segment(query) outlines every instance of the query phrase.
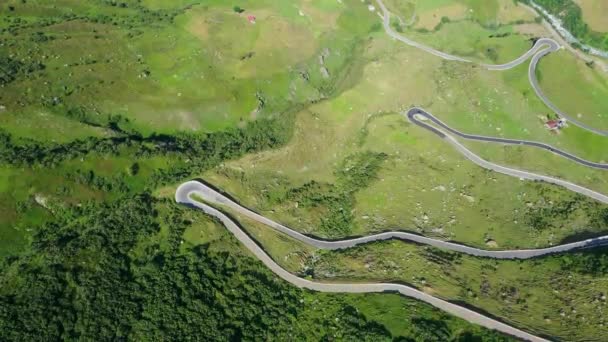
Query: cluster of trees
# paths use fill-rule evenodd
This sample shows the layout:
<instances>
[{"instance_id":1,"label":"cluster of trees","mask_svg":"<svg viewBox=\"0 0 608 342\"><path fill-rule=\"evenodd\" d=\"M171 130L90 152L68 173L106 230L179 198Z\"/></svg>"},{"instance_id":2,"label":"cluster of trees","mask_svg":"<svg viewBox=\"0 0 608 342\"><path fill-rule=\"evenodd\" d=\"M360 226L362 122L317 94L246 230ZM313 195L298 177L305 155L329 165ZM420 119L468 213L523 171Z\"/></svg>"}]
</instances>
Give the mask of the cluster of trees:
<instances>
[{"instance_id":1,"label":"cluster of trees","mask_svg":"<svg viewBox=\"0 0 608 342\"><path fill-rule=\"evenodd\" d=\"M155 134L145 137L133 132L129 132L115 137L104 138L90 137L66 143L40 142L28 139L14 139L12 135L0 129L0 161L9 164L23 166L43 165L53 167L63 161L77 158L92 153L96 153L104 155L119 155L123 148L130 147L136 157L146 157L175 154L184 157L189 158L192 162L188 169L194 168L191 173L213 165L222 160L236 157L249 152L276 147L283 144L288 140L292 133L293 115L287 114L280 119L261 119L250 123L244 128L235 128L224 131L204 135L198 134L182 133L174 135ZM157 180L169 181L174 180L164 173L155 176ZM110 121L110 126L114 125L114 131L122 132L120 127L116 126L114 121Z\"/></svg>"},{"instance_id":2,"label":"cluster of trees","mask_svg":"<svg viewBox=\"0 0 608 342\"><path fill-rule=\"evenodd\" d=\"M96 152L102 154L118 154L121 148L141 141L142 137L121 137L103 138L89 137L85 139L77 140L67 143L40 142L28 139L14 139L11 134L0 129L0 159L3 163L20 166L28 166L41 165L51 167L58 165L62 161L84 156L90 153Z\"/></svg>"},{"instance_id":3,"label":"cluster of trees","mask_svg":"<svg viewBox=\"0 0 608 342\"><path fill-rule=\"evenodd\" d=\"M163 9L151 9L143 4L139 1L124 1L102 0L100 1L95 1L98 7L91 11L80 11L76 13L72 11L66 11L54 16L50 15L38 18L34 21L25 21L17 17L10 19L11 25L0 32L9 32L17 35L19 29L28 28L41 28L59 23L65 21L70 21L77 20L97 23L108 24L125 28L130 28L162 22L172 22L176 16L182 13L191 6L186 6ZM13 12L20 7L33 6L24 1L22 3L11 7Z\"/></svg>"},{"instance_id":4,"label":"cluster of trees","mask_svg":"<svg viewBox=\"0 0 608 342\"><path fill-rule=\"evenodd\" d=\"M164 205L146 193L111 204L91 204L65 211L59 219L40 228L35 235L31 251L25 255L8 259L1 265L0 282L0 341L48 340L94 340L99 341L131 338L135 340L185 340L204 335L206 340L265 340L268 336L285 334L293 322L299 306L297 290L274 280L272 276L249 258L239 258L227 252L214 252L203 246L181 254L179 247L182 233L189 223L182 220L179 207L172 206L169 214L160 219L158 205ZM152 239L159 231L164 220L174 237L161 242L168 246L152 245L139 255L135 252L140 241Z\"/></svg>"},{"instance_id":5,"label":"cluster of trees","mask_svg":"<svg viewBox=\"0 0 608 342\"><path fill-rule=\"evenodd\" d=\"M169 170L165 169L156 171L152 177L151 183L156 186L163 184L172 183L182 180L193 174L217 165L225 160L235 158L244 154L282 146L289 140L293 133L293 126L294 114L284 113L282 117L274 119L261 119L248 123L244 129L231 129L202 136L190 134L181 134L176 136L172 144L163 146L171 151L187 157L191 161L186 165L179 166Z\"/></svg>"},{"instance_id":6,"label":"cluster of trees","mask_svg":"<svg viewBox=\"0 0 608 342\"><path fill-rule=\"evenodd\" d=\"M566 254L558 256L556 257L560 259L562 269L569 272L573 272L592 275L599 277L608 275L608 248L604 247L601 248L590 250L584 253Z\"/></svg>"},{"instance_id":7,"label":"cluster of trees","mask_svg":"<svg viewBox=\"0 0 608 342\"><path fill-rule=\"evenodd\" d=\"M143 193L108 204L87 203L80 207L61 209L55 220L40 227L33 238L32 248L28 253L4 259L0 265L0 341L55 340L88 340L105 341L126 340L303 340L312 336L321 340L391 341L393 337L383 325L369 320L354 308L339 300L320 300L313 305L303 303L311 298L309 293L280 281L257 261L241 254L202 245L189 249L181 248L181 240L184 230L193 223L184 219L183 209L167 200L156 199L149 194ZM425 320L423 324L416 324L413 335L399 338L405 341L434 341L461 340L440 321ZM333 317L320 317L318 311L335 312ZM169 230L169 234L158 234L163 229ZM492 336L501 337L495 333L481 331Z\"/></svg>"},{"instance_id":8,"label":"cluster of trees","mask_svg":"<svg viewBox=\"0 0 608 342\"><path fill-rule=\"evenodd\" d=\"M40 62L26 62L18 60L5 56L0 56L0 86L6 85L21 77L27 77L34 73L45 69L45 65Z\"/></svg>"},{"instance_id":9,"label":"cluster of trees","mask_svg":"<svg viewBox=\"0 0 608 342\"><path fill-rule=\"evenodd\" d=\"M576 4L574 0L535 0L536 3L544 8L550 13L560 18L564 27L576 37L583 42L590 45L603 50L608 50L608 33L603 33L595 32L584 22L581 8ZM530 4L530 0L518 0L526 3Z\"/></svg>"}]
</instances>

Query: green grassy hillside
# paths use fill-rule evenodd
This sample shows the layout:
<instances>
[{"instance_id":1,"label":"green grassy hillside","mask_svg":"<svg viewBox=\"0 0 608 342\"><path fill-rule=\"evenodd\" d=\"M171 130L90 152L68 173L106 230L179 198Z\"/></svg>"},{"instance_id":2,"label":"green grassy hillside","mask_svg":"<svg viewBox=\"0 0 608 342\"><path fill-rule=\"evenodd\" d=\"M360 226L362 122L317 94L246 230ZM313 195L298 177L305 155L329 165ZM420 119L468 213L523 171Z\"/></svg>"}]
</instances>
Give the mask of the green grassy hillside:
<instances>
[{"instance_id":1,"label":"green grassy hillside","mask_svg":"<svg viewBox=\"0 0 608 342\"><path fill-rule=\"evenodd\" d=\"M319 294L293 288L271 274L216 221L171 201L177 184L199 176L253 209L307 234L335 239L397 229L490 249L535 248L607 233L608 206L552 185L526 182L478 168L438 137L407 121L402 114L411 106L422 106L451 126L468 133L543 141L594 161L606 161L607 140L571 125L555 135L543 126L550 113L529 87L526 65L504 72L488 71L473 65L446 61L387 37L373 1L297 0L188 1L139 0L10 0L0 3L0 340L184 340L208 331L208 340L506 341L511 339L451 317L419 302L391 294L357 295ZM399 242L369 245L343 252L321 253L237 216L249 233L283 266L296 273L320 280L379 280L405 282L440 297L482 310L526 330L562 339L598 340L602 338L606 250L517 262L478 259ZM547 34L530 13L508 0L385 1L393 14L391 25L402 34L438 49L483 62L498 63L514 59L530 47L533 39ZM541 60L539 76L543 89L564 110L597 127L606 127L606 76L561 50ZM587 169L543 151L467 142L467 146L487 160L560 177L608 194L606 171Z\"/></svg>"}]
</instances>

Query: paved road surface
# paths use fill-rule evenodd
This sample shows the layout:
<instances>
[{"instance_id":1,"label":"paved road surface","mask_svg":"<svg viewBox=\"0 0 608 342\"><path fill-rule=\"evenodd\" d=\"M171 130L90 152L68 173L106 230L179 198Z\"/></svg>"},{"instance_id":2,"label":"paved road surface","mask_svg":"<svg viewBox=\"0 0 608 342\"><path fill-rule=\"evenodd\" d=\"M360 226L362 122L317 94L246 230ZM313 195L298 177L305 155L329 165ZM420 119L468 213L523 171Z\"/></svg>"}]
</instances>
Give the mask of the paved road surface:
<instances>
[{"instance_id":1,"label":"paved road surface","mask_svg":"<svg viewBox=\"0 0 608 342\"><path fill-rule=\"evenodd\" d=\"M571 123L584 129L599 135L604 136L608 136L608 131L600 129L595 128L578 120L578 119L571 116L561 110L551 101L545 95L540 87L538 80L536 76L536 72L537 66L541 58L553 51L550 49L546 49L539 52L533 56L531 61L529 65L528 76L531 84L534 90L537 95L545 104L548 107L558 115L561 117L565 118Z\"/></svg>"},{"instance_id":2,"label":"paved road surface","mask_svg":"<svg viewBox=\"0 0 608 342\"><path fill-rule=\"evenodd\" d=\"M431 126L417 119L417 117L422 117L431 121L442 128L455 135L465 139L486 142L492 142L511 145L522 145L534 147L546 150L585 166L600 169L608 170L608 164L588 161L577 156L559 149L547 144L539 142L515 139L510 139L477 135L462 133L450 127L431 114L420 108L413 108L408 111L407 116L409 120L422 127L432 131L444 139L445 134L440 133Z\"/></svg>"},{"instance_id":3,"label":"paved road surface","mask_svg":"<svg viewBox=\"0 0 608 342\"><path fill-rule=\"evenodd\" d=\"M372 242L393 239L397 239L411 241L453 251L480 257L486 257L500 259L528 259L544 255L600 246L608 244L608 236L600 237L546 248L536 249L506 250L501 251L485 250L447 241L430 238L415 234L398 231L393 231L345 240L331 241L316 239L298 232L244 207L207 185L197 181L191 181L181 184L176 193L176 200L180 203L195 205L193 204L200 203L190 197L195 194L207 203L224 206L237 213L287 235L299 241L320 249L332 250L345 249Z\"/></svg>"},{"instance_id":4,"label":"paved road surface","mask_svg":"<svg viewBox=\"0 0 608 342\"><path fill-rule=\"evenodd\" d=\"M276 274L293 285L317 291L358 293L365 292L395 292L424 301L451 314L488 328L497 330L529 341L546 341L541 338L471 310L429 295L425 293L404 285L387 283L354 284L344 283L340 284L315 282L295 276L279 266L234 222L219 210L193 199L194 194L209 203L223 206L302 242L317 248L332 250L349 248L370 242L394 239L406 240L480 257L486 257L500 259L527 259L550 254L608 245L608 236L600 237L546 248L496 251L480 249L456 243L434 239L406 232L387 232L358 238L336 241L320 240L300 233L252 211L244 207L210 187L198 181L190 181L179 185L175 196L176 202L200 209L217 218L257 257ZM469 150L457 141L450 133L467 139L510 144L523 144L545 149L584 165L605 168L602 164L592 163L547 145L535 142L470 135L454 130L427 112L419 108L412 108L406 115L410 121L434 133L451 144L468 159L485 168L524 179L554 183L608 204L608 196L560 179L509 168L486 161ZM420 120L421 118L434 122L434 126Z\"/></svg>"},{"instance_id":5,"label":"paved road surface","mask_svg":"<svg viewBox=\"0 0 608 342\"><path fill-rule=\"evenodd\" d=\"M207 202L224 206L300 241L318 248L331 250L349 248L369 242L392 239L402 239L476 256L503 259L526 259L544 255L600 246L608 244L608 236L601 237L547 248L535 249L493 251L475 248L451 242L439 240L404 232L388 232L352 239L337 241L318 240L295 231L254 212L238 204L205 184L195 181L189 181L180 185L176 191L175 198L177 202L201 210L207 214L218 218L237 239L278 276L296 286L322 292L359 293L376 292L397 292L406 296L418 299L463 319L525 340L542 341L546 340L461 306L440 299L405 285L386 283L345 283L341 284L315 282L295 276L282 268L233 221L219 210L193 199L194 194ZM454 130L430 114L419 108L414 108L407 112L407 118L412 122L434 133L451 144L468 159L485 168L523 179L547 182L560 185L608 204L608 196L560 179L509 168L486 161L469 150L457 141L450 133L465 139L516 145L525 145L544 149L585 166L603 169L608 169L608 165L588 161L543 143L521 140L498 138L467 134ZM514 61L498 65L480 64L490 70L507 70L523 63L531 57L528 74L532 86L536 93L549 108L572 123L597 134L608 136L608 132L584 124L562 112L546 97L540 88L535 74L539 59L560 48L558 43L551 39L543 38L538 40L532 48ZM382 11L384 29L391 37L439 57L449 60L471 63L470 60L439 51L401 36L390 27L390 14L381 0L376 0ZM432 121L436 126L430 125L420 120L421 118Z\"/></svg>"},{"instance_id":6,"label":"paved road surface","mask_svg":"<svg viewBox=\"0 0 608 342\"><path fill-rule=\"evenodd\" d=\"M543 181L561 186L573 191L595 199L601 202L608 204L608 196L590 189L578 185L558 178L543 175L511 168L490 162L483 159L465 147L452 136L440 129L424 123L415 118L423 113L425 118L434 118L432 115L418 108L413 108L407 114L408 118L414 123L436 134L452 145L469 160L482 167L497 172L522 179L537 181ZM565 155L570 155L565 152L561 151ZM483 138L491 139L488 136ZM445 127L449 127L442 123Z\"/></svg>"},{"instance_id":7,"label":"paved road surface","mask_svg":"<svg viewBox=\"0 0 608 342\"><path fill-rule=\"evenodd\" d=\"M562 111L551 101L547 98L540 87L536 74L538 63L544 56L561 48L558 42L550 38L539 38L532 48L518 58L508 63L496 65L486 64L479 64L490 70L507 70L516 67L532 57L529 67L528 74L529 80L536 94L545 104L548 107L558 115L566 119L573 124L598 135L608 136L608 131L596 128L584 123ZM383 25L385 31L390 37L444 59L448 60L472 63L471 60L439 51L430 47L407 38L392 29L390 25L390 13L382 1L383 0L376 0L382 12Z\"/></svg>"},{"instance_id":8,"label":"paved road surface","mask_svg":"<svg viewBox=\"0 0 608 342\"><path fill-rule=\"evenodd\" d=\"M182 184L178 189L175 196L176 201L191 207L200 209L207 214L215 217L220 220L227 229L250 251L275 274L290 283L298 287L322 292L339 293L360 293L393 292L417 299L432 305L448 313L466 320L470 322L514 336L524 340L535 341L548 341L546 340L474 311L435 297L405 285L388 283L329 283L315 282L295 276L280 266L233 221L220 211L209 206L191 199L191 195L208 196L211 189L198 182L191 181ZM220 195L216 200L223 200L226 198Z\"/></svg>"}]
</instances>

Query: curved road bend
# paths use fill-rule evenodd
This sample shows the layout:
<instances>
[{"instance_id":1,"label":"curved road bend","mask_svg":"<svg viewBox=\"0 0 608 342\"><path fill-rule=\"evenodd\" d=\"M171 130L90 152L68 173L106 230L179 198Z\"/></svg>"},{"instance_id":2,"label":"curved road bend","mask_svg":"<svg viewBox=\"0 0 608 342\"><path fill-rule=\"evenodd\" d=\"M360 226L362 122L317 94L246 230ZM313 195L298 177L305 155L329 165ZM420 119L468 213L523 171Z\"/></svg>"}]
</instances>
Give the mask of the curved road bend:
<instances>
[{"instance_id":1,"label":"curved road bend","mask_svg":"<svg viewBox=\"0 0 608 342\"><path fill-rule=\"evenodd\" d=\"M450 242L438 240L403 232L388 232L354 239L339 241L327 241L317 240L297 232L243 207L200 182L192 181L181 184L175 193L176 202L200 209L207 214L218 218L237 239L278 276L296 286L322 292L359 293L378 292L394 292L426 302L444 311L473 323L529 341L548 341L471 310L429 295L413 288L404 285L387 283L354 284L320 283L297 277L279 266L233 221L224 214L209 206L191 199L190 195L197 195L209 202L227 206L241 214L271 227L303 242L323 249L341 249L375 241L391 239L403 239L477 256L507 259L525 259L543 255L599 246L608 244L608 236L602 237L541 249L494 251L483 250ZM524 179L539 180L557 184L608 204L608 197L593 191L559 179L508 168L485 161L467 149L451 136L440 130L415 119L420 114L451 133L467 139L513 144L521 144L546 149L561 156L591 167L605 168L605 164L592 163L542 143L469 135L454 130L429 114L419 109L415 108L408 112L408 118L417 125L433 132L450 143L471 161L485 168ZM532 55L532 60L529 67L529 79L536 93L554 112L581 127L597 134L608 136L607 132L588 126L573 119L559 110L541 91L535 73L538 61L547 54L558 49L558 44L551 39L543 38L536 42L533 48L514 61L500 65L481 65L491 70L506 70L521 64ZM472 62L466 59L441 52L401 36L390 28L390 14L381 0L376 0L383 12L383 22L386 32L395 39L445 59L466 62ZM549 47L542 48L543 44Z\"/></svg>"},{"instance_id":2,"label":"curved road bend","mask_svg":"<svg viewBox=\"0 0 608 342\"><path fill-rule=\"evenodd\" d=\"M237 213L287 235L299 241L319 249L332 250L345 249L372 242L393 239L405 240L480 257L487 257L499 259L527 259L549 254L571 251L578 249L595 247L608 244L608 236L600 237L562 245L539 249L509 250L500 251L484 250L456 243L426 237L410 233L396 231L388 232L352 239L333 241L320 240L300 233L242 206L210 187L198 181L189 181L180 185L176 192L176 202L198 206L199 202L190 197L196 195L208 203L227 207Z\"/></svg>"},{"instance_id":3,"label":"curved road bend","mask_svg":"<svg viewBox=\"0 0 608 342\"><path fill-rule=\"evenodd\" d=\"M473 61L462 57L449 54L435 49L426 45L419 43L401 35L390 26L390 13L382 1L383 0L376 0L382 12L383 26L387 34L391 37L413 47L417 48L441 58L448 60L457 61L468 63L474 63ZM550 38L540 38L532 48L516 59L508 63L495 65L489 64L478 64L491 70L508 70L524 62L532 56L542 51L550 50L546 53L555 51L560 48L559 44ZM542 47L547 46L546 49Z\"/></svg>"},{"instance_id":4,"label":"curved road bend","mask_svg":"<svg viewBox=\"0 0 608 342\"><path fill-rule=\"evenodd\" d=\"M563 112L551 101L546 96L541 89L536 76L536 70L540 59L552 52L559 50L561 47L556 41L550 38L539 38L532 48L516 59L508 63L496 65L479 63L479 65L490 70L507 70L516 67L532 57L529 67L528 72L529 81L537 96L555 113L561 117L565 118L573 124L591 132L603 136L608 136L608 131L595 128L582 122ZM384 30L390 37L444 59L469 63L473 63L471 60L439 51L420 43L416 42L401 35L390 27L390 13L382 1L383 0L376 0L383 13L382 15Z\"/></svg>"},{"instance_id":5,"label":"curved road bend","mask_svg":"<svg viewBox=\"0 0 608 342\"><path fill-rule=\"evenodd\" d=\"M549 100L540 87L536 74L537 66L541 58L553 51L550 49L546 49L539 52L533 56L529 66L528 73L529 80L536 94L545 104L549 108L558 115L566 119L570 122L577 126L594 133L603 136L608 136L608 131L596 128L584 123L560 110L553 102Z\"/></svg>"},{"instance_id":6,"label":"curved road bend","mask_svg":"<svg viewBox=\"0 0 608 342\"><path fill-rule=\"evenodd\" d=\"M608 196L603 194L581 186L558 178L533 173L507 167L487 161L483 159L465 147L452 136L438 128L434 127L415 119L412 122L434 133L451 144L462 154L468 159L474 163L484 168L507 175L533 181L542 181L564 187L570 190L592 198L604 203L608 204ZM419 114L414 113L413 117Z\"/></svg>"},{"instance_id":7,"label":"curved road bend","mask_svg":"<svg viewBox=\"0 0 608 342\"><path fill-rule=\"evenodd\" d=\"M381 0L376 0L383 13L382 17L384 29L387 34L393 38L413 47L417 48L439 57L444 59L469 63L473 61L461 57L448 54L434 49L430 47L407 38L401 35L395 31L390 27L390 13L384 4Z\"/></svg>"},{"instance_id":8,"label":"curved road bend","mask_svg":"<svg viewBox=\"0 0 608 342\"><path fill-rule=\"evenodd\" d=\"M495 65L491 64L480 64L481 66L486 68L490 70L502 71L511 69L521 64L527 60L531 57L534 58L540 55L539 59L552 52L558 51L560 48L559 44L554 40L550 38L540 38L534 43L533 47L516 59L508 63ZM536 68L535 65L534 72Z\"/></svg>"},{"instance_id":9,"label":"curved road bend","mask_svg":"<svg viewBox=\"0 0 608 342\"><path fill-rule=\"evenodd\" d=\"M485 316L477 312L435 297L405 285L389 283L329 283L315 282L295 276L280 266L233 221L220 211L202 203L190 199L191 194L204 195L210 189L199 182L186 182L179 186L175 196L176 202L199 209L207 214L215 217L220 220L227 229L250 251L275 274L286 281L298 287L320 292L341 293L368 293L397 292L405 296L414 298L427 303L455 316L490 329L496 330L521 339L531 341L549 341L499 321Z\"/></svg>"},{"instance_id":10,"label":"curved road bend","mask_svg":"<svg viewBox=\"0 0 608 342\"><path fill-rule=\"evenodd\" d=\"M457 136L465 139L486 142L492 142L511 145L521 145L530 146L546 150L585 166L600 169L608 170L608 164L588 161L577 156L559 149L547 144L539 142L515 139L510 139L477 135L463 133L450 127L431 114L420 108L413 108L408 111L407 116L409 120L420 126L437 134L443 138L443 135L438 133L433 127L417 119L417 117L424 117L449 132Z\"/></svg>"}]
</instances>

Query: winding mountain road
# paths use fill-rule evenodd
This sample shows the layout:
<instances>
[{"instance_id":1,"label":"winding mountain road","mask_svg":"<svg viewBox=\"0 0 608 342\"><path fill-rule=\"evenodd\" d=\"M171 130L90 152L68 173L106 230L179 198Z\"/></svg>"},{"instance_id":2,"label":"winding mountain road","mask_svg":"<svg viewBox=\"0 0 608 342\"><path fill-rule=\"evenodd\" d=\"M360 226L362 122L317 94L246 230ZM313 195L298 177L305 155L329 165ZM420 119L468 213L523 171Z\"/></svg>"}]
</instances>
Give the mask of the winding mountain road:
<instances>
[{"instance_id":1,"label":"winding mountain road","mask_svg":"<svg viewBox=\"0 0 608 342\"><path fill-rule=\"evenodd\" d=\"M442 138L445 138L445 134L433 129L433 127L417 119L417 117L422 117L427 119L444 129L457 136L465 139L486 142L492 142L510 145L529 146L546 150L568 159L582 165L589 167L608 170L608 164L588 161L577 156L559 149L547 144L539 142L516 139L511 139L469 134L463 133L450 127L431 114L420 108L413 108L408 111L407 116L409 120L420 126L437 134Z\"/></svg>"},{"instance_id":2,"label":"winding mountain road","mask_svg":"<svg viewBox=\"0 0 608 342\"><path fill-rule=\"evenodd\" d=\"M530 83L536 94L545 104L548 107L559 116L567 119L571 123L590 132L603 136L608 136L608 131L595 128L578 120L578 119L571 116L559 109L543 92L536 76L536 69L541 58L542 58L554 50L549 49L545 49L540 51L533 56L529 65L528 74ZM554 40L548 39L555 44L557 44Z\"/></svg>"},{"instance_id":3,"label":"winding mountain road","mask_svg":"<svg viewBox=\"0 0 608 342\"><path fill-rule=\"evenodd\" d=\"M548 341L472 310L435 297L406 285L387 283L329 283L315 282L295 276L280 266L228 216L207 204L198 201L192 197L197 196L205 202L225 207L302 242L320 249L334 250L349 248L370 242L394 239L406 240L479 257L486 257L500 259L527 259L550 254L608 245L608 236L600 237L546 248L496 251L480 249L452 242L434 239L406 232L387 232L358 238L336 241L320 240L300 233L252 211L242 206L209 186L197 181L189 181L180 185L175 194L175 200L179 203L198 209L220 220L227 229L249 250L273 272L283 279L296 286L316 291L347 293L395 292L426 302L444 311L473 323L529 341ZM556 178L510 168L486 161L462 145L454 136L477 141L529 146L546 150L585 166L608 170L607 164L588 161L544 143L523 140L499 138L462 133L448 126L429 113L419 108L411 108L406 115L407 119L419 126L430 131L449 143L469 160L482 167L511 176L534 181L542 181L558 185L608 204L608 196L578 185ZM529 80L538 97L558 115L567 119L573 124L596 134L608 136L608 131L600 130L580 122L564 113L547 98L541 90L536 77L536 70L539 60L548 54L561 48L557 42L547 37L537 40L531 49L518 58L508 63L498 65L478 64L490 70L506 70L516 67L531 58L528 73ZM390 26L390 13L381 0L376 0L383 13L383 25L387 34L400 41L444 59L468 63L474 63L465 58L448 54L411 40L398 34Z\"/></svg>"},{"instance_id":4,"label":"winding mountain road","mask_svg":"<svg viewBox=\"0 0 608 342\"><path fill-rule=\"evenodd\" d=\"M550 53L559 50L561 47L558 42L550 38L541 38L537 40L532 48L516 59L508 63L495 65L480 63L479 65L489 70L494 70L499 71L511 69L523 63L531 57L531 59L528 70L528 77L531 85L537 96L557 115L566 119L573 124L590 132L603 136L608 136L608 131L596 128L584 123L562 111L545 95L540 86L536 75L536 71L539 61L544 57ZM391 37L406 44L447 60L469 63L474 63L473 61L462 57L449 54L432 48L403 36L394 30L390 25L390 13L384 4L382 0L376 0L382 12L383 27L386 33Z\"/></svg>"},{"instance_id":5,"label":"winding mountain road","mask_svg":"<svg viewBox=\"0 0 608 342\"><path fill-rule=\"evenodd\" d=\"M500 259L528 259L545 255L570 251L580 249L608 245L608 236L600 237L546 248L536 249L508 250L497 251L480 249L456 243L430 238L415 234L398 231L386 232L352 239L331 241L316 239L298 232L244 207L207 185L197 181L189 181L180 185L175 194L176 202L200 208L205 205L192 198L193 194L210 204L220 205L257 222L265 225L277 231L285 234L299 241L319 249L332 250L345 249L372 242L394 239L405 240L480 257L486 257Z\"/></svg>"},{"instance_id":6,"label":"winding mountain road","mask_svg":"<svg viewBox=\"0 0 608 342\"><path fill-rule=\"evenodd\" d=\"M465 320L529 341L546 341L546 340L474 311L440 299L405 285L388 283L344 283L340 284L315 282L295 276L282 268L233 221L220 211L196 200L192 196L197 196L205 202L222 206L302 242L320 249L333 250L350 248L367 243L392 239L406 240L479 257L486 257L500 259L528 259L545 255L608 245L608 236L604 236L546 248L496 251L476 248L452 242L434 239L410 233L397 231L387 232L351 239L336 241L319 240L296 231L244 207L207 185L197 181L189 181L180 185L175 194L176 202L194 208L198 208L207 214L218 218L239 241L278 276L296 286L322 292L340 292L353 293L376 292L397 292L403 295L421 300ZM405 114L411 122L432 132L441 138L449 142L466 157L482 167L505 174L525 179L548 182L560 185L608 204L608 196L560 179L504 167L484 160L459 143L450 133L467 139L510 144L524 144L549 150L563 157L571 159L584 165L589 162L548 145L521 140L511 140L466 134L453 129L420 108L413 108ZM420 120L422 118L432 121L438 128Z\"/></svg>"},{"instance_id":7,"label":"winding mountain road","mask_svg":"<svg viewBox=\"0 0 608 342\"><path fill-rule=\"evenodd\" d=\"M598 192L573 183L558 178L511 168L490 162L480 157L468 149L455 138L451 135L441 129L427 124L419 120L417 116L429 119L443 128L447 129L456 134L461 135L468 139L502 143L501 138L494 138L482 136L468 135L457 131L449 127L430 114L418 108L414 108L407 112L408 119L419 126L424 128L434 133L449 143L469 160L482 167L496 172L526 180L537 181L542 181L564 187L570 190L592 198L604 203L608 204L608 196ZM541 148L549 148L558 155L567 158L575 158L574 160L581 163L588 162L582 159L548 145L536 146L534 142L522 140L515 140L509 139L508 143L512 144L529 145Z\"/></svg>"},{"instance_id":8,"label":"winding mountain road","mask_svg":"<svg viewBox=\"0 0 608 342\"><path fill-rule=\"evenodd\" d=\"M276 275L288 282L298 287L320 292L339 293L384 293L388 292L399 293L405 296L420 300L436 307L448 313L479 325L511 335L524 340L539 342L548 341L472 310L435 297L416 289L405 285L389 283L329 283L315 282L293 275L279 265L250 237L233 221L226 215L215 208L192 199L191 195L197 195L212 202L230 205L231 201L200 182L190 181L179 186L175 195L176 202L201 210L205 213L219 219L226 228L257 258ZM271 221L257 214L252 213L262 218L262 224ZM238 213L247 212L247 210L237 205L237 209L241 208ZM316 240L302 235L306 239ZM299 233L292 231L295 235Z\"/></svg>"}]
</instances>

